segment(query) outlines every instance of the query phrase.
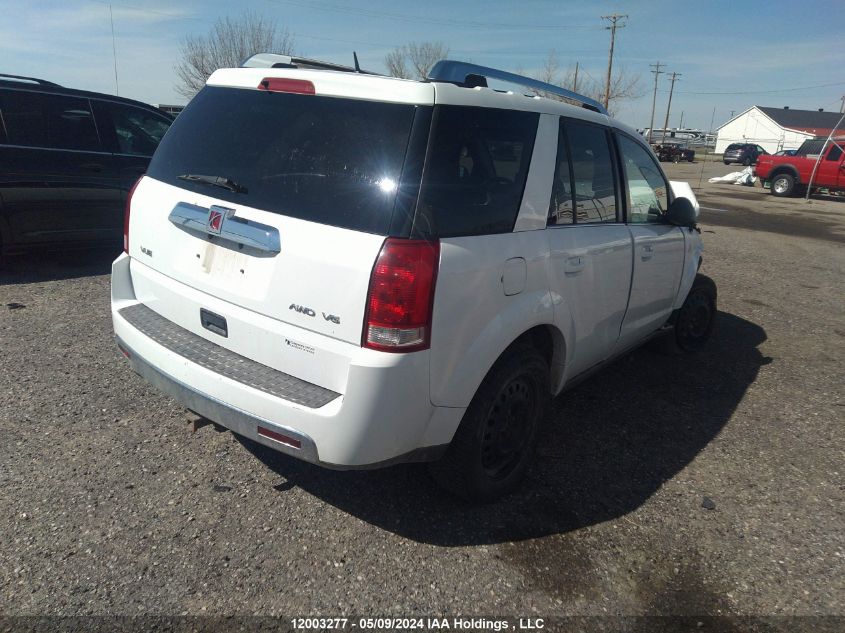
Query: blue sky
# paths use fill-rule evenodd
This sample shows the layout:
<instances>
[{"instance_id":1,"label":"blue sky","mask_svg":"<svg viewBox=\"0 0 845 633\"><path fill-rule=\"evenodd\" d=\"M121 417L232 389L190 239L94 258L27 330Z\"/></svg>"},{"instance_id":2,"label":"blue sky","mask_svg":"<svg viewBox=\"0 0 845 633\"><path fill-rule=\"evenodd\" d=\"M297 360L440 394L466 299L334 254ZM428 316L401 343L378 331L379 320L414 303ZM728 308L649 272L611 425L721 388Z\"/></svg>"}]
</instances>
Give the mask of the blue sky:
<instances>
[{"instance_id":1,"label":"blue sky","mask_svg":"<svg viewBox=\"0 0 845 633\"><path fill-rule=\"evenodd\" d=\"M440 40L450 47L450 57L511 70L537 71L553 48L564 68L578 61L587 75L601 81L606 71L609 34L599 16L615 13L628 14L627 26L617 32L614 66L640 76L641 97L619 107L619 118L637 128L649 125L653 80L649 65L659 60L667 71L683 74L675 88L670 125L677 126L683 111L684 125L709 128L715 107L715 126L754 104L838 111L845 91L845 49L841 32L845 9L843 0L742 2L662 0L631 2L537 0L473 2L456 0L350 2L342 0L244 0L238 3L211 1L128 0L112 3L120 94L152 103L183 103L174 88L179 43L188 34L205 34L220 15L238 16L245 8L271 18L294 35L298 54L350 64L355 49L363 67L381 71L386 52L410 41ZM34 76L69 86L112 93L115 89L109 3L86 0L52 2L0 0L0 72ZM665 117L669 84L666 74L659 76L656 127Z\"/></svg>"}]
</instances>

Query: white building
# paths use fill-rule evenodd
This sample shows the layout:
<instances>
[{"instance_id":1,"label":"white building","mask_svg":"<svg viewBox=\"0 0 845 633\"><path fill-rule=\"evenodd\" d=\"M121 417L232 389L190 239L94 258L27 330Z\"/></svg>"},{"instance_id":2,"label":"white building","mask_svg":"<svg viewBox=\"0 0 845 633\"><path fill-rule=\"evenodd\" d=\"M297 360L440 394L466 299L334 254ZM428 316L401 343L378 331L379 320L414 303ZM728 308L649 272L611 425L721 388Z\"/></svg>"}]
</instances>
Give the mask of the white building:
<instances>
[{"instance_id":1,"label":"white building","mask_svg":"<svg viewBox=\"0 0 845 633\"><path fill-rule=\"evenodd\" d=\"M834 112L765 107L755 105L736 116L718 128L715 153L722 154L730 143L751 143L758 144L771 153L784 149L797 149L806 139L829 134L842 115Z\"/></svg>"}]
</instances>

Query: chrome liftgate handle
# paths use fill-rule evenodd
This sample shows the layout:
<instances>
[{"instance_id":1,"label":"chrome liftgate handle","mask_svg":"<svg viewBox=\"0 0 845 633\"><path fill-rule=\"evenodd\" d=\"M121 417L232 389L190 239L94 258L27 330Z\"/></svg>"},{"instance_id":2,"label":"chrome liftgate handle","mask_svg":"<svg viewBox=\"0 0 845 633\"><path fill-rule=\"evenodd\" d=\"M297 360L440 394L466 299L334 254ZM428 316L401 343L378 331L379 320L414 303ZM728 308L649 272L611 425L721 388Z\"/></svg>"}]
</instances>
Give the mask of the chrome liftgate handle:
<instances>
[{"instance_id":1,"label":"chrome liftgate handle","mask_svg":"<svg viewBox=\"0 0 845 633\"><path fill-rule=\"evenodd\" d=\"M269 254L274 255L280 253L280 235L276 228L232 215L233 210L223 207L214 206L207 208L183 202L178 202L167 218L177 227L188 232L216 238L231 243L241 245ZM213 210L224 213L219 225L219 231L210 228L210 219Z\"/></svg>"}]
</instances>

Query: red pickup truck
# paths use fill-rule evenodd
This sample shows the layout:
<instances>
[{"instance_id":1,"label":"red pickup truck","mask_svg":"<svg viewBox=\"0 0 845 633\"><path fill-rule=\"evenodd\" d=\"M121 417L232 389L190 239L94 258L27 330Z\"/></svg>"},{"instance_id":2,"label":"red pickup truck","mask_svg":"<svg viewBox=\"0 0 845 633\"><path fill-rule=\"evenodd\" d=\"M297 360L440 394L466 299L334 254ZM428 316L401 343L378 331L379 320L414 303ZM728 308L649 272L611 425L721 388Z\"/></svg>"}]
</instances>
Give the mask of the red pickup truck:
<instances>
[{"instance_id":1,"label":"red pickup truck","mask_svg":"<svg viewBox=\"0 0 845 633\"><path fill-rule=\"evenodd\" d=\"M755 172L762 182L764 187L769 187L772 195L784 197L805 193L817 162L818 167L813 178L812 190L825 189L832 193L845 193L845 151L845 137L837 137L825 147L825 139L812 139L805 141L795 156L785 156L763 155L759 157ZM822 150L824 154L819 161L819 154Z\"/></svg>"}]
</instances>

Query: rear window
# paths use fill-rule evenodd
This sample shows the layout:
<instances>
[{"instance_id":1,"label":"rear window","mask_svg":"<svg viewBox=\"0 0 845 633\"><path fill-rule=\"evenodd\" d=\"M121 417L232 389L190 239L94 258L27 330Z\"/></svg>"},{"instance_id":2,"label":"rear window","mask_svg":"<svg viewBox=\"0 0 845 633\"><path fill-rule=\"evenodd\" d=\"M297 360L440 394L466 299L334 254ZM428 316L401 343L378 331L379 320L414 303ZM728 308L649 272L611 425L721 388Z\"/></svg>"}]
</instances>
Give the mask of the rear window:
<instances>
[{"instance_id":1,"label":"rear window","mask_svg":"<svg viewBox=\"0 0 845 633\"><path fill-rule=\"evenodd\" d=\"M448 237L511 232L519 209L532 154L539 117L537 113L474 107L442 105L436 107L431 142L421 189L414 230L416 235Z\"/></svg>"},{"instance_id":2,"label":"rear window","mask_svg":"<svg viewBox=\"0 0 845 633\"><path fill-rule=\"evenodd\" d=\"M796 155L804 156L809 155L818 155L822 150L825 143L825 139L811 139L803 141L804 142L797 151Z\"/></svg>"},{"instance_id":3,"label":"rear window","mask_svg":"<svg viewBox=\"0 0 845 633\"><path fill-rule=\"evenodd\" d=\"M235 203L310 221L378 234L387 234L403 166L416 106L327 97L206 86L172 124L149 165L148 175L163 182ZM188 174L226 177L246 190L239 193L178 178Z\"/></svg>"},{"instance_id":4,"label":"rear window","mask_svg":"<svg viewBox=\"0 0 845 633\"><path fill-rule=\"evenodd\" d=\"M732 151L739 150L743 149L744 146L739 144L730 144L726 149L726 151Z\"/></svg>"}]
</instances>

